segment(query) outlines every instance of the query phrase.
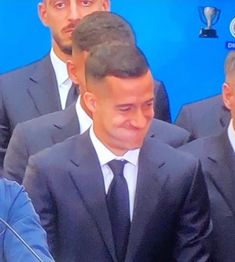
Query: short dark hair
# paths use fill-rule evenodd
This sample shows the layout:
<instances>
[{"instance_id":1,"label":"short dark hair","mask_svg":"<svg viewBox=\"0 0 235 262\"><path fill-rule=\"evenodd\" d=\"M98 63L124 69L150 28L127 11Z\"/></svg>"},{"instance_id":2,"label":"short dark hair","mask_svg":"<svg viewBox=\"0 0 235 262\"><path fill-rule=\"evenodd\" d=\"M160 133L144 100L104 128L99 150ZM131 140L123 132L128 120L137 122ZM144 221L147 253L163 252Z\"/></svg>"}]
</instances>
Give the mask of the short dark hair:
<instances>
[{"instance_id":1,"label":"short dark hair","mask_svg":"<svg viewBox=\"0 0 235 262\"><path fill-rule=\"evenodd\" d=\"M91 79L96 80L100 80L108 76L114 76L120 78L132 78L139 77L145 74L149 69L147 61L144 55L140 49L132 45L125 45L106 44L102 45L99 45L93 48L90 52L87 58L85 65L85 73L86 81L89 81Z\"/></svg>"},{"instance_id":2,"label":"short dark hair","mask_svg":"<svg viewBox=\"0 0 235 262\"><path fill-rule=\"evenodd\" d=\"M119 42L129 44L135 44L135 37L131 27L126 20L120 16L111 12L103 11L96 11L84 17L76 27L72 35L73 48L74 48L80 51L88 51L95 46L100 44L114 42Z\"/></svg>"}]
</instances>

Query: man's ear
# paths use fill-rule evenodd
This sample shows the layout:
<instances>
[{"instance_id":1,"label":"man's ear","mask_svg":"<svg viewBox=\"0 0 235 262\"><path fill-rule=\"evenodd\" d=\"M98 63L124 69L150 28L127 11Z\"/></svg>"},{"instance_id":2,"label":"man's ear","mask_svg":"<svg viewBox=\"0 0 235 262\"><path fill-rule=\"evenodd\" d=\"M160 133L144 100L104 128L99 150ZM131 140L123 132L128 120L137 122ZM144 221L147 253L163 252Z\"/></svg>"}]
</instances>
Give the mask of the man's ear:
<instances>
[{"instance_id":1,"label":"man's ear","mask_svg":"<svg viewBox=\"0 0 235 262\"><path fill-rule=\"evenodd\" d=\"M95 95L92 93L88 91L86 91L83 96L83 101L84 99L85 104L89 111L93 114L96 110L96 104L97 104Z\"/></svg>"},{"instance_id":2,"label":"man's ear","mask_svg":"<svg viewBox=\"0 0 235 262\"><path fill-rule=\"evenodd\" d=\"M76 68L72 60L67 60L66 62L68 75L71 80L75 85L79 85L79 83L76 72Z\"/></svg>"},{"instance_id":3,"label":"man's ear","mask_svg":"<svg viewBox=\"0 0 235 262\"><path fill-rule=\"evenodd\" d=\"M47 8L45 3L44 2L40 2L38 5L38 15L42 23L46 26L48 26L47 12Z\"/></svg>"},{"instance_id":4,"label":"man's ear","mask_svg":"<svg viewBox=\"0 0 235 262\"><path fill-rule=\"evenodd\" d=\"M110 11L110 0L102 0L102 11Z\"/></svg>"},{"instance_id":5,"label":"man's ear","mask_svg":"<svg viewBox=\"0 0 235 262\"><path fill-rule=\"evenodd\" d=\"M225 107L229 110L231 110L233 102L232 100L234 95L233 89L229 84L225 83L223 83L222 90L222 96Z\"/></svg>"}]
</instances>

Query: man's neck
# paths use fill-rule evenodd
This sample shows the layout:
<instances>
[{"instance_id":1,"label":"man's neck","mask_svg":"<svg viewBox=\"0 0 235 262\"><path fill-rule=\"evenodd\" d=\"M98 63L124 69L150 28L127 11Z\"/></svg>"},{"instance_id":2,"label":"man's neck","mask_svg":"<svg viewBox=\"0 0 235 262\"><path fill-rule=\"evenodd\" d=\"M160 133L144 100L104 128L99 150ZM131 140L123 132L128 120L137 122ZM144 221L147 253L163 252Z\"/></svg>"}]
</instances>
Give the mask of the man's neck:
<instances>
[{"instance_id":1,"label":"man's neck","mask_svg":"<svg viewBox=\"0 0 235 262\"><path fill-rule=\"evenodd\" d=\"M82 108L90 118L92 118L92 114L91 113L86 106L82 96L81 94L80 104Z\"/></svg>"},{"instance_id":2,"label":"man's neck","mask_svg":"<svg viewBox=\"0 0 235 262\"><path fill-rule=\"evenodd\" d=\"M54 46L52 47L55 54L55 55L65 63L67 62L67 60L71 59L71 55L65 53L60 50L57 46Z\"/></svg>"}]
</instances>

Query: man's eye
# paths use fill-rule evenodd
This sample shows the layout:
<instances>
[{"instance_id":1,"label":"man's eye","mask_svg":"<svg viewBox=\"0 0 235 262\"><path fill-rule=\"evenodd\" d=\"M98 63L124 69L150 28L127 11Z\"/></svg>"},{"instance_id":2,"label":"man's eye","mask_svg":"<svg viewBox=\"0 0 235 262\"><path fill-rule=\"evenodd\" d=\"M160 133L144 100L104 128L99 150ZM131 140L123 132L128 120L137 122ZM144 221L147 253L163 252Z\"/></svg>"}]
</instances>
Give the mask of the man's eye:
<instances>
[{"instance_id":1,"label":"man's eye","mask_svg":"<svg viewBox=\"0 0 235 262\"><path fill-rule=\"evenodd\" d=\"M121 107L118 109L122 112L125 112L130 110L132 108L128 106L129 107Z\"/></svg>"},{"instance_id":2,"label":"man's eye","mask_svg":"<svg viewBox=\"0 0 235 262\"><path fill-rule=\"evenodd\" d=\"M55 2L55 5L54 5L57 9L61 9L65 7L65 3L63 2Z\"/></svg>"},{"instance_id":3,"label":"man's eye","mask_svg":"<svg viewBox=\"0 0 235 262\"><path fill-rule=\"evenodd\" d=\"M153 106L154 103L152 99L151 101L149 101L144 104L146 107L150 107Z\"/></svg>"},{"instance_id":4,"label":"man's eye","mask_svg":"<svg viewBox=\"0 0 235 262\"><path fill-rule=\"evenodd\" d=\"M92 1L83 1L81 2L82 6L87 7L89 7L92 3Z\"/></svg>"},{"instance_id":5,"label":"man's eye","mask_svg":"<svg viewBox=\"0 0 235 262\"><path fill-rule=\"evenodd\" d=\"M146 104L149 106L153 106L153 101L149 102Z\"/></svg>"}]
</instances>

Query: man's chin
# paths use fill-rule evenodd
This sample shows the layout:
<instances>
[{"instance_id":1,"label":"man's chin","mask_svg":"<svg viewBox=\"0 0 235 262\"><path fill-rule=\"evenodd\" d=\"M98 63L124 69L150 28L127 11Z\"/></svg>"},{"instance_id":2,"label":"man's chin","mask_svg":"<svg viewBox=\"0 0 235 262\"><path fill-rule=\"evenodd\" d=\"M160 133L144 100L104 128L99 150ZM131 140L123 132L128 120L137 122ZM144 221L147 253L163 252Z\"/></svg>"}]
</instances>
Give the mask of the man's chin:
<instances>
[{"instance_id":1,"label":"man's chin","mask_svg":"<svg viewBox=\"0 0 235 262\"><path fill-rule=\"evenodd\" d=\"M143 144L143 143L142 139L141 141L130 142L130 143L126 145L126 148L129 150L133 150L141 148Z\"/></svg>"}]
</instances>

